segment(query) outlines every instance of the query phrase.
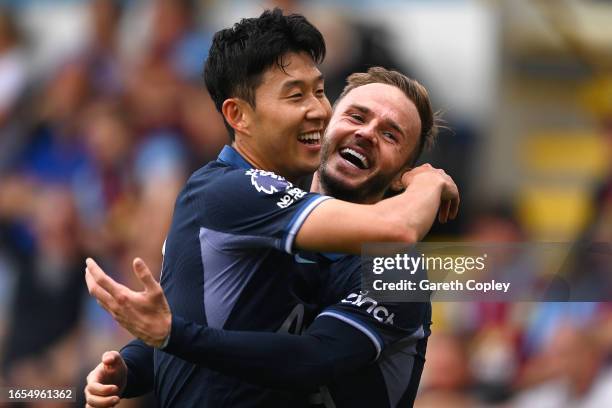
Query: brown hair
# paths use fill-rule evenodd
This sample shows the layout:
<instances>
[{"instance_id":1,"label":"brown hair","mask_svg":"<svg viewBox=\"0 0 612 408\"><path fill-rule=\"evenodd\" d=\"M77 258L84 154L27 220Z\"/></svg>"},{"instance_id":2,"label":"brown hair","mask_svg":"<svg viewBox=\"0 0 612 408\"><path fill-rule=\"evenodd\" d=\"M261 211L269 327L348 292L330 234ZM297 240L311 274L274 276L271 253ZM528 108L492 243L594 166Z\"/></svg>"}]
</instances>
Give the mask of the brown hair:
<instances>
[{"instance_id":1,"label":"brown hair","mask_svg":"<svg viewBox=\"0 0 612 408\"><path fill-rule=\"evenodd\" d=\"M337 103L352 90L358 87L369 84L376 83L391 85L400 89L416 106L421 122L421 130L419 139L416 150L410 160L410 164L413 165L422 153L424 149L429 149L434 145L438 130L438 114L433 112L430 101L428 92L425 87L415 80L406 76L399 72L381 67L370 67L366 73L354 73L347 78L347 84L336 102Z\"/></svg>"}]
</instances>

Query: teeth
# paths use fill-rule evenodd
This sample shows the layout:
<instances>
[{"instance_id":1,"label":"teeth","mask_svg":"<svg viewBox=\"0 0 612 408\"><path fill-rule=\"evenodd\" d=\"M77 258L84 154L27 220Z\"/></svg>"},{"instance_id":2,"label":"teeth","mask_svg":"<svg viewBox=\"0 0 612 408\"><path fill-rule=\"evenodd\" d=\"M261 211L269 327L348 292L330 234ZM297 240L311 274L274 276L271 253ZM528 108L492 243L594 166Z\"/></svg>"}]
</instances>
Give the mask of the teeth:
<instances>
[{"instance_id":1,"label":"teeth","mask_svg":"<svg viewBox=\"0 0 612 408\"><path fill-rule=\"evenodd\" d=\"M345 148L341 150L341 153L345 154L349 154L359 159L365 169L369 168L369 164L367 158L363 155L350 148Z\"/></svg>"},{"instance_id":2,"label":"teeth","mask_svg":"<svg viewBox=\"0 0 612 408\"><path fill-rule=\"evenodd\" d=\"M308 142L320 142L320 140L321 136L319 131L315 131L317 132L312 132L299 135L298 138L299 141Z\"/></svg>"}]
</instances>

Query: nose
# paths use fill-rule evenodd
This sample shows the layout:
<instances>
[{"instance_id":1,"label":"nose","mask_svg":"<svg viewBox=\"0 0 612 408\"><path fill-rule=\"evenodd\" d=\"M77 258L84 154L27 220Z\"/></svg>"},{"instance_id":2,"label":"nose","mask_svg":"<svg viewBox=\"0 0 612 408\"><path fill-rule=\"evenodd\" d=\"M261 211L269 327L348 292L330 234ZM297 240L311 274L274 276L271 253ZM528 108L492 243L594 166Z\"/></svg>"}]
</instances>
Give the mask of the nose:
<instances>
[{"instance_id":1,"label":"nose","mask_svg":"<svg viewBox=\"0 0 612 408\"><path fill-rule=\"evenodd\" d=\"M306 108L306 119L311 120L319 120L327 124L331 115L331 106L326 96L319 98L314 96L311 98L309 98L309 102Z\"/></svg>"},{"instance_id":2,"label":"nose","mask_svg":"<svg viewBox=\"0 0 612 408\"><path fill-rule=\"evenodd\" d=\"M376 125L372 122L363 125L355 132L355 136L358 141L360 141L371 144L372 146L376 145L378 140L376 132Z\"/></svg>"}]
</instances>

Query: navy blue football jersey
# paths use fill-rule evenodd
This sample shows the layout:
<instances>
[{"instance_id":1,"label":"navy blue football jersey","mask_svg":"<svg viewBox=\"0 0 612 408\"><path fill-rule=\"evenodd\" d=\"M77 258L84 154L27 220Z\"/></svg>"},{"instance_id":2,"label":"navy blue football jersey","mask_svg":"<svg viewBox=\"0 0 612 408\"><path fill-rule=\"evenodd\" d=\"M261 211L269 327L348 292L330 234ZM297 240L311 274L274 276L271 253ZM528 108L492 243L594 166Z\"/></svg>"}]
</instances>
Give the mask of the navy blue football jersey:
<instances>
[{"instance_id":1,"label":"navy blue football jersey","mask_svg":"<svg viewBox=\"0 0 612 408\"><path fill-rule=\"evenodd\" d=\"M335 318L359 330L369 339L376 350L376 358L374 362L338 379L322 388L320 393L310 396L312 406L327 407L399 407L412 406L417 390L425 360L425 352L431 324L431 302L379 302L375 297L361 290L361 258L353 256L336 257L331 262L322 260L318 263L329 269L328 280L324 285L322 303L329 305L318 315Z\"/></svg>"},{"instance_id":2,"label":"navy blue football jersey","mask_svg":"<svg viewBox=\"0 0 612 408\"><path fill-rule=\"evenodd\" d=\"M303 191L274 173L255 169L231 147L226 146L215 161L206 165L191 176L176 200L172 224L165 244L161 283L173 314L202 325L230 330L299 332L304 321L309 319L308 314L316 312L315 306L307 296L313 292L308 286L317 284L318 265L292 254L293 241L297 232L309 213L328 197ZM190 363L159 350L154 351L154 389L161 406L237 407L256 406L295 406L299 399L295 394L262 388Z\"/></svg>"}]
</instances>

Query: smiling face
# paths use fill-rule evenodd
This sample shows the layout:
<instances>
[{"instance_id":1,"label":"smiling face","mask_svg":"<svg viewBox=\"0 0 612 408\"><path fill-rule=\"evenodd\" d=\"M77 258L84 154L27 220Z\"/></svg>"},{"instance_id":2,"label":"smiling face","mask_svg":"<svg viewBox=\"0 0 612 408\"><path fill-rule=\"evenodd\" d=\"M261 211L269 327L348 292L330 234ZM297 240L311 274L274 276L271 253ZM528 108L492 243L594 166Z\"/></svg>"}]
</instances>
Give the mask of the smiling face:
<instances>
[{"instance_id":1,"label":"smiling face","mask_svg":"<svg viewBox=\"0 0 612 408\"><path fill-rule=\"evenodd\" d=\"M237 133L235 141L251 162L260 168L272 171L291 180L296 180L315 171L320 161L321 138L331 115L331 106L324 92L324 83L322 75L309 55L305 53L287 53L282 58L283 71L276 63L264 72L260 83L255 92L255 107L245 106L245 113L248 118L248 125L244 130L245 137Z\"/></svg>"},{"instance_id":2,"label":"smiling face","mask_svg":"<svg viewBox=\"0 0 612 408\"><path fill-rule=\"evenodd\" d=\"M323 143L322 161L319 173L322 186L326 193L349 201L360 202L374 202L381 199L390 184L398 182L404 169L408 168L409 162L417 147L421 130L421 123L417 109L413 102L397 87L380 83L371 83L353 89L340 100L336 106L325 135Z\"/></svg>"}]
</instances>

